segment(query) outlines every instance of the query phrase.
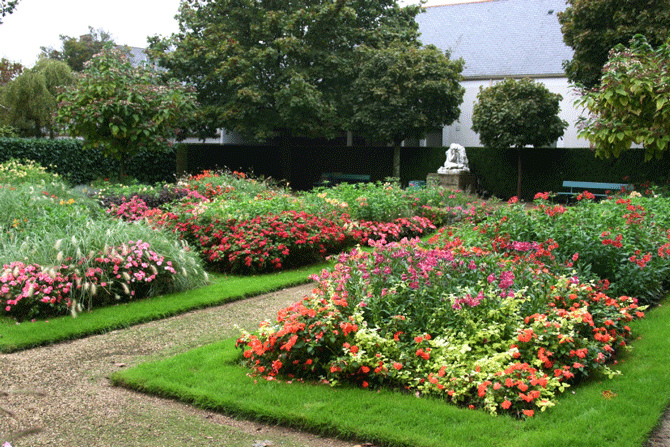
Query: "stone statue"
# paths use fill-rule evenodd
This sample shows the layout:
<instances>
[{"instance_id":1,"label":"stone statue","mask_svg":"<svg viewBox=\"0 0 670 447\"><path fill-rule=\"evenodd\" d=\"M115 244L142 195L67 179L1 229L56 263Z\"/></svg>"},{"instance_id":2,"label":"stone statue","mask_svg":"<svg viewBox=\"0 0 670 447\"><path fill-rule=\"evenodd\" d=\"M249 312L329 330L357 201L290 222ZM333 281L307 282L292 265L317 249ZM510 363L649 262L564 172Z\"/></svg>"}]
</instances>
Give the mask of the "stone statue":
<instances>
[{"instance_id":1,"label":"stone statue","mask_svg":"<svg viewBox=\"0 0 670 447\"><path fill-rule=\"evenodd\" d=\"M468 165L468 160L464 147L456 143L452 143L446 153L446 160L443 166L439 168L437 172L440 174L448 174L466 172L470 172Z\"/></svg>"}]
</instances>

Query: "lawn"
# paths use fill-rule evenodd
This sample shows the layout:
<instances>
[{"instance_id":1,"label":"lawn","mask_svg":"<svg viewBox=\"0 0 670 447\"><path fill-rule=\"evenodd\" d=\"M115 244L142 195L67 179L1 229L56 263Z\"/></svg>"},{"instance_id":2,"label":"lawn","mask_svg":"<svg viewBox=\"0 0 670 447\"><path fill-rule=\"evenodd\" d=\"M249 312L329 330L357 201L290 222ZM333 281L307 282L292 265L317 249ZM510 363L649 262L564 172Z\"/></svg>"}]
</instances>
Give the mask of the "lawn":
<instances>
[{"instance_id":1,"label":"lawn","mask_svg":"<svg viewBox=\"0 0 670 447\"><path fill-rule=\"evenodd\" d=\"M643 446L670 402L670 352L666 349L670 335L670 305L664 303L647 314L646 318L633 323L633 330L643 335L633 343L630 351L621 356L617 368L622 373L613 379L597 376L561 396L556 406L532 419L521 420L508 416L491 416L483 412L456 407L438 399L417 398L412 394L389 391L376 392L347 386L333 388L326 385L278 382L249 378L247 369L239 364L239 355L232 340L202 347L181 355L118 372L113 378L115 384L192 403L197 406L244 418L289 426L318 433L382 445L423 447L434 446L541 446L554 447L559 441L562 445L599 447L603 445L624 447Z\"/></svg>"}]
</instances>

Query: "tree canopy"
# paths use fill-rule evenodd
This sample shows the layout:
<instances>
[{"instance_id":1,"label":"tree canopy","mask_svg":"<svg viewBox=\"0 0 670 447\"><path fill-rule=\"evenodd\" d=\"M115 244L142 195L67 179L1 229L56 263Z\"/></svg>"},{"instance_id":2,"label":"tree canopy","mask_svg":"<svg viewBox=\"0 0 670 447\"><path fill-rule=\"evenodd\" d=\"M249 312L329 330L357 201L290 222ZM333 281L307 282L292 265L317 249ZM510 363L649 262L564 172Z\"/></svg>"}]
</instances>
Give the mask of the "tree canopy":
<instances>
[{"instance_id":1,"label":"tree canopy","mask_svg":"<svg viewBox=\"0 0 670 447\"><path fill-rule=\"evenodd\" d=\"M68 65L63 62L46 59L41 59L33 68L26 70L12 80L3 88L1 101L5 113L4 121L16 129L21 136L43 137L45 130L52 134L55 126L53 115L57 108L57 103L58 88L72 83L74 79L72 72Z\"/></svg>"},{"instance_id":2,"label":"tree canopy","mask_svg":"<svg viewBox=\"0 0 670 447\"><path fill-rule=\"evenodd\" d=\"M266 140L281 135L316 137L332 137L347 127L349 118L345 112L346 95L356 77L359 62L355 49L364 45L373 48L383 48L393 41L416 42L418 27L414 18L421 9L417 6L400 8L394 0L263 0L204 0L199 2L182 2L178 17L181 31L168 39L151 38L150 53L178 79L195 86L201 106L199 121L205 132L221 128L236 131L253 140Z\"/></svg>"},{"instance_id":3,"label":"tree canopy","mask_svg":"<svg viewBox=\"0 0 670 447\"><path fill-rule=\"evenodd\" d=\"M89 32L77 38L64 35L60 35L61 45L61 49L56 49L52 47L41 47L41 52L40 57L63 61L67 63L75 72L81 72L84 68L84 64L96 54L100 52L106 44L114 43L114 40L109 32L99 29L95 29L89 26Z\"/></svg>"},{"instance_id":4,"label":"tree canopy","mask_svg":"<svg viewBox=\"0 0 670 447\"><path fill-rule=\"evenodd\" d=\"M12 13L18 4L20 0L0 0L0 24L2 24L2 18Z\"/></svg>"},{"instance_id":5,"label":"tree canopy","mask_svg":"<svg viewBox=\"0 0 670 447\"><path fill-rule=\"evenodd\" d=\"M620 44L611 52L609 60L605 66L600 86L585 92L579 103L589 112L589 116L582 119L580 136L588 139L595 148L597 157L619 156L622 151L630 149L632 144L643 144L645 151L645 159L661 158L670 145L670 40L654 49L643 35L637 35L632 39L628 48Z\"/></svg>"},{"instance_id":6,"label":"tree canopy","mask_svg":"<svg viewBox=\"0 0 670 447\"><path fill-rule=\"evenodd\" d=\"M588 88L598 85L600 81L603 67L607 61L610 50L619 44L627 44L634 35L639 34L646 36L648 43L654 46L662 45L670 36L670 2L653 0L638 1L622 0L566 0L569 5L564 12L558 14L565 43L574 49L573 60L565 62L564 67L570 81Z\"/></svg>"},{"instance_id":7,"label":"tree canopy","mask_svg":"<svg viewBox=\"0 0 670 447\"><path fill-rule=\"evenodd\" d=\"M159 73L150 66L134 67L123 50L108 45L89 61L85 69L78 75L75 83L61 93L57 121L64 126L70 135L84 137L84 148L101 148L104 154L120 161L121 169L120 176L124 176L124 161L142 149L159 151L167 149L171 143L169 139L177 136L180 127L196 107L194 94L181 84L174 82L165 83Z\"/></svg>"},{"instance_id":8,"label":"tree canopy","mask_svg":"<svg viewBox=\"0 0 670 447\"><path fill-rule=\"evenodd\" d=\"M530 79L517 80L509 78L486 88L481 88L477 96L478 101L473 108L472 129L479 134L479 139L483 145L490 148L503 149L514 147L518 149L518 169L517 196L521 197L521 149L527 146L540 147L549 146L562 136L569 124L558 116L562 96L551 92L541 83L537 83Z\"/></svg>"},{"instance_id":9,"label":"tree canopy","mask_svg":"<svg viewBox=\"0 0 670 447\"><path fill-rule=\"evenodd\" d=\"M377 142L392 143L395 147L394 162L394 176L399 177L400 143L407 138L422 138L430 131L438 131L458 118L465 89L460 85L463 60L451 61L447 55L434 46L420 47L403 43L394 43L386 48L374 49L365 46L357 49L361 61L358 73L349 90L351 105L351 117L348 129Z\"/></svg>"},{"instance_id":10,"label":"tree canopy","mask_svg":"<svg viewBox=\"0 0 670 447\"><path fill-rule=\"evenodd\" d=\"M405 138L421 138L431 131L438 131L458 118L465 88L461 87L463 60L452 61L434 45L423 48L401 44L393 44L387 48L378 49L361 48L362 61L360 71L351 87L352 109L351 130L377 141L399 145Z\"/></svg>"},{"instance_id":11,"label":"tree canopy","mask_svg":"<svg viewBox=\"0 0 670 447\"><path fill-rule=\"evenodd\" d=\"M18 62L13 62L3 57L0 61L0 87L5 85L22 73L24 68L22 64Z\"/></svg>"}]
</instances>

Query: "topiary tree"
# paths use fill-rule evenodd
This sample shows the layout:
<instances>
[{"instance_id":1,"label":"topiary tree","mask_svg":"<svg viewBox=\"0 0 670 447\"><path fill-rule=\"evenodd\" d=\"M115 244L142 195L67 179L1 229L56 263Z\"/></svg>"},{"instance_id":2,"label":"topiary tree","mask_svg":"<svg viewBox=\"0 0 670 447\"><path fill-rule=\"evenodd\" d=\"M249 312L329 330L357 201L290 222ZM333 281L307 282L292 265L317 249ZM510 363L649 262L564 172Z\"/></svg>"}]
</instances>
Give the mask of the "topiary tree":
<instances>
[{"instance_id":1,"label":"topiary tree","mask_svg":"<svg viewBox=\"0 0 670 447\"><path fill-rule=\"evenodd\" d=\"M64 126L70 135L85 137L84 148L100 148L106 156L116 158L120 163L120 177L125 176L125 160L143 150L164 151L171 145L170 139L176 137L189 116L194 112L196 105L194 94L186 87L174 81L164 82L159 73L151 66L133 67L125 52L109 45L102 52L92 58L87 67L78 75L76 83L61 92L57 121Z\"/></svg>"},{"instance_id":2,"label":"topiary tree","mask_svg":"<svg viewBox=\"0 0 670 447\"><path fill-rule=\"evenodd\" d=\"M517 196L521 198L521 181L522 177L521 150L529 145L536 148L550 145L563 135L569 123L559 118L561 95L550 92L542 83L537 83L530 79L517 80L508 78L487 88L481 88L477 96L478 100L473 109L472 129L479 134L480 141L484 146L496 149L506 149L512 147L517 149L518 168L517 183Z\"/></svg>"},{"instance_id":3,"label":"topiary tree","mask_svg":"<svg viewBox=\"0 0 670 447\"><path fill-rule=\"evenodd\" d=\"M394 176L399 178L399 155L401 142L408 138L421 138L431 131L440 130L458 118L465 88L461 87L463 60L451 61L447 55L434 46L422 47L397 43L379 50L362 47L358 49L362 61L359 72L349 91L352 104L350 130L377 141L393 144L395 149L394 158Z\"/></svg>"},{"instance_id":4,"label":"topiary tree","mask_svg":"<svg viewBox=\"0 0 670 447\"><path fill-rule=\"evenodd\" d=\"M670 40L656 49L652 48L643 35L637 35L631 40L629 49L620 44L610 54L609 62L605 65L600 87L585 92L579 103L590 112L589 116L581 119L582 130L579 135L589 140L594 147L598 157L619 156L622 151L630 149L633 143L642 144L645 150L645 160L662 157L670 142L670 49Z\"/></svg>"}]
</instances>

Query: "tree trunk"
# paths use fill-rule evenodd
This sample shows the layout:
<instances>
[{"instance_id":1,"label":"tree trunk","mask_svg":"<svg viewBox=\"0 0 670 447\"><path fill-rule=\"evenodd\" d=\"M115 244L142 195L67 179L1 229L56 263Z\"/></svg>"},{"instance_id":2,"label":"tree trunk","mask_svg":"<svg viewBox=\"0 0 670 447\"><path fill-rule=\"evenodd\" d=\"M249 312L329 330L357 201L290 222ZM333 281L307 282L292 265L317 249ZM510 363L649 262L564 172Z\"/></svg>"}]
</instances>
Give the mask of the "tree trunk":
<instances>
[{"instance_id":1,"label":"tree trunk","mask_svg":"<svg viewBox=\"0 0 670 447\"><path fill-rule=\"evenodd\" d=\"M401 142L394 142L393 161L393 177L400 179L400 163L401 145L400 147Z\"/></svg>"},{"instance_id":2,"label":"tree trunk","mask_svg":"<svg viewBox=\"0 0 670 447\"><path fill-rule=\"evenodd\" d=\"M280 170L281 178L288 183L290 182L291 178L291 158L290 135L285 131L281 131L280 136Z\"/></svg>"},{"instance_id":3,"label":"tree trunk","mask_svg":"<svg viewBox=\"0 0 670 447\"><path fill-rule=\"evenodd\" d=\"M119 160L119 183L124 184L126 174L125 171L125 157L121 157Z\"/></svg>"},{"instance_id":4,"label":"tree trunk","mask_svg":"<svg viewBox=\"0 0 670 447\"><path fill-rule=\"evenodd\" d=\"M521 151L521 148L517 148L517 169L518 173L517 180L517 197L520 201L521 199L521 195L522 173Z\"/></svg>"}]
</instances>

